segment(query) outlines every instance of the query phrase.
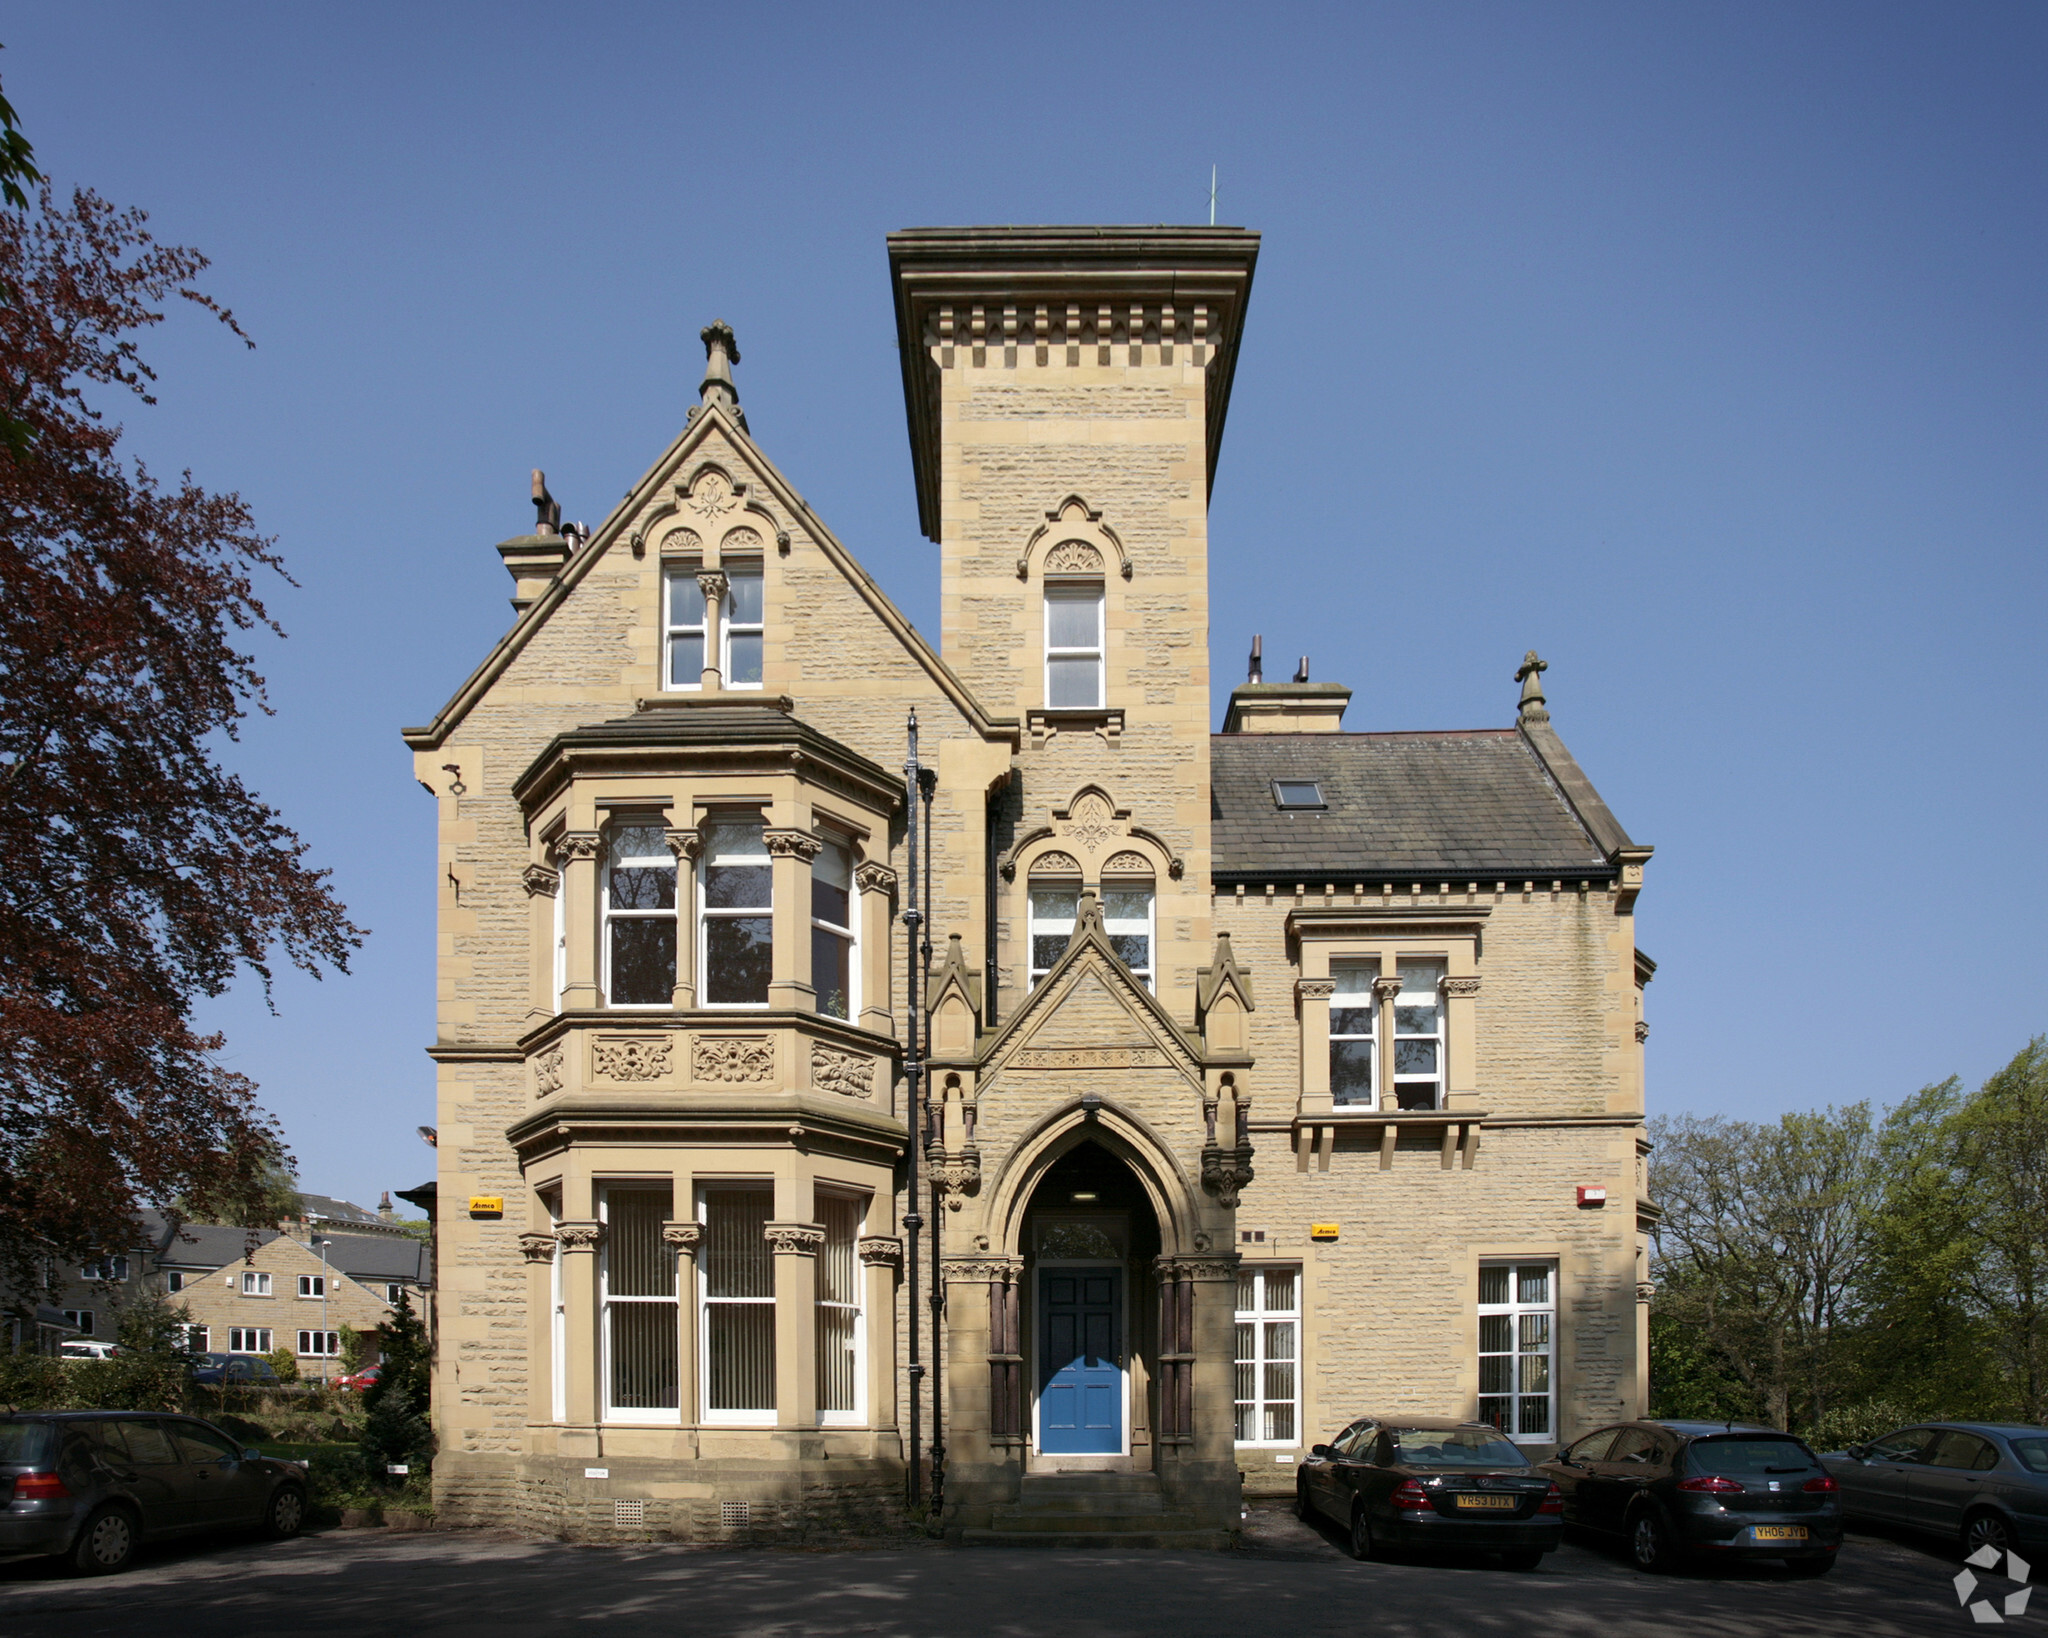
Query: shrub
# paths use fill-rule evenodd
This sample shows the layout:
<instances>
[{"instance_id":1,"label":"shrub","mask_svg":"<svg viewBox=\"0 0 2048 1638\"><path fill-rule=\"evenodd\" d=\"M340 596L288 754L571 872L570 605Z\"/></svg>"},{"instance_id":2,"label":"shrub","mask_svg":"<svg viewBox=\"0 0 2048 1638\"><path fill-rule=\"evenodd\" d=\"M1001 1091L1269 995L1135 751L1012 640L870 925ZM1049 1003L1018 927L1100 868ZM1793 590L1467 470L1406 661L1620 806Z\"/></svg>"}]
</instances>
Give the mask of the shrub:
<instances>
[{"instance_id":1,"label":"shrub","mask_svg":"<svg viewBox=\"0 0 2048 1638\"><path fill-rule=\"evenodd\" d=\"M296 1356L290 1349L280 1347L263 1356L272 1367L278 1379L283 1382L293 1382L299 1380L300 1374Z\"/></svg>"}]
</instances>

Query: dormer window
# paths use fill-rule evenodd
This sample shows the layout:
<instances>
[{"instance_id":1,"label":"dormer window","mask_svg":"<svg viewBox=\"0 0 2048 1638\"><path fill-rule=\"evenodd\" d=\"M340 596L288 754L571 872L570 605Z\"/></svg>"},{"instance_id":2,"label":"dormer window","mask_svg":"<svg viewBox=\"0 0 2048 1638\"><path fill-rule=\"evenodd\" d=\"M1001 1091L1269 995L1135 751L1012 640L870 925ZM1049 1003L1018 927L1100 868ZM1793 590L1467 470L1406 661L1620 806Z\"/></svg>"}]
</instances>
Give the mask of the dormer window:
<instances>
[{"instance_id":1,"label":"dormer window","mask_svg":"<svg viewBox=\"0 0 2048 1638\"><path fill-rule=\"evenodd\" d=\"M1282 809L1320 809L1326 807L1318 780L1276 779L1271 782L1276 806Z\"/></svg>"},{"instance_id":2,"label":"dormer window","mask_svg":"<svg viewBox=\"0 0 2048 1638\"><path fill-rule=\"evenodd\" d=\"M1104 642L1103 622L1104 596L1101 582L1049 584L1045 592L1045 698L1048 709L1100 709L1104 702L1103 664Z\"/></svg>"},{"instance_id":3,"label":"dormer window","mask_svg":"<svg viewBox=\"0 0 2048 1638\"><path fill-rule=\"evenodd\" d=\"M694 689L700 687L704 668L706 625L706 602L694 565L668 573L667 580L667 658L666 686L671 689Z\"/></svg>"},{"instance_id":4,"label":"dormer window","mask_svg":"<svg viewBox=\"0 0 2048 1638\"><path fill-rule=\"evenodd\" d=\"M723 677L727 688L759 688L763 681L763 575L759 562L726 566L728 588L722 625Z\"/></svg>"}]
</instances>

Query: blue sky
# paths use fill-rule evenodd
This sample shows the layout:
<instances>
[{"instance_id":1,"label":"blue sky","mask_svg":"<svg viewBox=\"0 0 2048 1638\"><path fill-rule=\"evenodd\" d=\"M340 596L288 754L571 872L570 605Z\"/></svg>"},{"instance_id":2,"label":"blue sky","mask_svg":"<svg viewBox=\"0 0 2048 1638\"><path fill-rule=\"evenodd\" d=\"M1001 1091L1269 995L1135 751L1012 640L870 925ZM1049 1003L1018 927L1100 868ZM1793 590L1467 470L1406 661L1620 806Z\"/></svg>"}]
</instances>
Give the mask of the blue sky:
<instances>
[{"instance_id":1,"label":"blue sky","mask_svg":"<svg viewBox=\"0 0 2048 1638\"><path fill-rule=\"evenodd\" d=\"M414 1126L432 1120L432 811L396 730L428 718L504 629L510 585L491 546L527 525L527 470L543 466L568 515L596 522L678 429L701 367L700 326L724 316L742 339L741 386L755 435L924 630L937 632L936 552L917 534L882 238L891 228L932 223L1202 221L1215 163L1224 219L1266 235L1212 512L1217 705L1254 633L1354 689L1353 729L1507 725L1522 651L1544 653L1555 723L1633 835L1656 845L1638 935L1662 966L1649 998L1652 1107L1743 1115L1904 1093L1954 1072L1976 1082L2048 1024L2044 995L2042 651L2048 14L2038 7L1851 4L686 7L113 5L76 1L10 9L0 73L49 174L149 210L162 237L199 246L258 351L183 319L152 339L162 407L126 413L136 453L248 497L300 583L271 599L290 636L260 653L277 711L230 754L307 837L372 938L350 978L281 983L273 1018L252 983L206 1012L287 1125L307 1186L364 1200L430 1175Z\"/></svg>"}]
</instances>

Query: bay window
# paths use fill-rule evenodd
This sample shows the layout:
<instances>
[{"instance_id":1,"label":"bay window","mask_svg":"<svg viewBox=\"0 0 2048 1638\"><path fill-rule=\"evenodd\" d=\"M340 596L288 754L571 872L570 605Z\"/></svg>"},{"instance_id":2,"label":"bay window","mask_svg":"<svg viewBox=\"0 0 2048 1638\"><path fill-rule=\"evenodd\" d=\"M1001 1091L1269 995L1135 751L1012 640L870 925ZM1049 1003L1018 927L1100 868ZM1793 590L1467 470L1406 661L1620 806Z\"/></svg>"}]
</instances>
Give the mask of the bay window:
<instances>
[{"instance_id":1,"label":"bay window","mask_svg":"<svg viewBox=\"0 0 2048 1638\"><path fill-rule=\"evenodd\" d=\"M600 1191L600 1211L606 1227L599 1268L602 1321L604 1408L607 1419L616 1421L679 1422L679 1305L675 1254L661 1238L662 1222L671 1216L672 1192L669 1186L615 1185Z\"/></svg>"},{"instance_id":2,"label":"bay window","mask_svg":"<svg viewBox=\"0 0 2048 1638\"><path fill-rule=\"evenodd\" d=\"M1332 964L1334 987L1330 1005L1329 1040L1330 1061L1329 1082L1334 1106L1368 1109L1376 1107L1377 1087L1376 1057L1378 1005L1373 986L1379 970L1377 961Z\"/></svg>"},{"instance_id":3,"label":"bay window","mask_svg":"<svg viewBox=\"0 0 2048 1638\"><path fill-rule=\"evenodd\" d=\"M701 1292L701 1348L705 1420L713 1422L772 1422L776 1409L775 1303L773 1257L764 1232L773 1215L773 1188L750 1186L708 1189L701 1194L700 1210L704 1231L699 1255Z\"/></svg>"},{"instance_id":4,"label":"bay window","mask_svg":"<svg viewBox=\"0 0 2048 1638\"><path fill-rule=\"evenodd\" d=\"M1478 1270L1479 1368L1479 1417L1513 1439L1547 1441L1555 1437L1555 1265L1547 1262L1483 1263Z\"/></svg>"},{"instance_id":5,"label":"bay window","mask_svg":"<svg viewBox=\"0 0 2048 1638\"><path fill-rule=\"evenodd\" d=\"M705 824L699 900L701 999L705 1006L766 1006L772 967L772 869L759 814L715 816Z\"/></svg>"},{"instance_id":6,"label":"bay window","mask_svg":"<svg viewBox=\"0 0 2048 1638\"><path fill-rule=\"evenodd\" d=\"M861 1399L863 1326L860 1293L861 1268L856 1252L864 1211L864 1201L844 1195L821 1194L816 1197L816 1218L825 1230L825 1241L815 1260L816 1298L816 1350L818 1406L821 1421L856 1422L863 1420Z\"/></svg>"},{"instance_id":7,"label":"bay window","mask_svg":"<svg viewBox=\"0 0 2048 1638\"><path fill-rule=\"evenodd\" d=\"M855 929L851 854L844 846L828 842L823 845L812 865L812 983L816 997L816 1010L823 1015L850 1021L857 1011L857 937Z\"/></svg>"},{"instance_id":8,"label":"bay window","mask_svg":"<svg viewBox=\"0 0 2048 1638\"><path fill-rule=\"evenodd\" d=\"M1444 962L1433 960L1401 960L1396 964L1400 988L1394 999L1393 1084L1398 1107L1405 1110L1432 1110L1442 1105L1444 1045L1442 989Z\"/></svg>"},{"instance_id":9,"label":"bay window","mask_svg":"<svg viewBox=\"0 0 2048 1638\"><path fill-rule=\"evenodd\" d=\"M616 820L609 833L603 892L605 992L612 1006L670 1006L676 979L676 862L665 842L662 824L648 817Z\"/></svg>"},{"instance_id":10,"label":"bay window","mask_svg":"<svg viewBox=\"0 0 2048 1638\"><path fill-rule=\"evenodd\" d=\"M1094 709L1103 705L1104 596L1101 584L1048 584L1045 593L1045 700L1049 709Z\"/></svg>"},{"instance_id":11,"label":"bay window","mask_svg":"<svg viewBox=\"0 0 2048 1638\"><path fill-rule=\"evenodd\" d=\"M1299 1400L1300 1271L1298 1267L1241 1269L1237 1277L1235 1383L1235 1439L1238 1444L1292 1445L1298 1442Z\"/></svg>"}]
</instances>

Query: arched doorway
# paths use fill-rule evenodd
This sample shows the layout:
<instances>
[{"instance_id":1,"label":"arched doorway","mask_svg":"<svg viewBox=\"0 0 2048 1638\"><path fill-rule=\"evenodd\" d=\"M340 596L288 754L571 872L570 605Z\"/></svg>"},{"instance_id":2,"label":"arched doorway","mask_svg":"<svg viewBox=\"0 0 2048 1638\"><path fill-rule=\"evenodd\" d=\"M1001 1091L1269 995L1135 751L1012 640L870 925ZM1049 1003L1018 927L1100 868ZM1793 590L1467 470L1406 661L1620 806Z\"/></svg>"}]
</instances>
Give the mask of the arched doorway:
<instances>
[{"instance_id":1,"label":"arched doorway","mask_svg":"<svg viewBox=\"0 0 2048 1638\"><path fill-rule=\"evenodd\" d=\"M1161 1249L1160 1225L1148 1195L1127 1163L1094 1140L1082 1140L1049 1166L1032 1192L1022 1223L1023 1291L1031 1314L1023 1332L1034 1470L1151 1469L1155 1453L1152 1362L1157 1358L1157 1259Z\"/></svg>"}]
</instances>

